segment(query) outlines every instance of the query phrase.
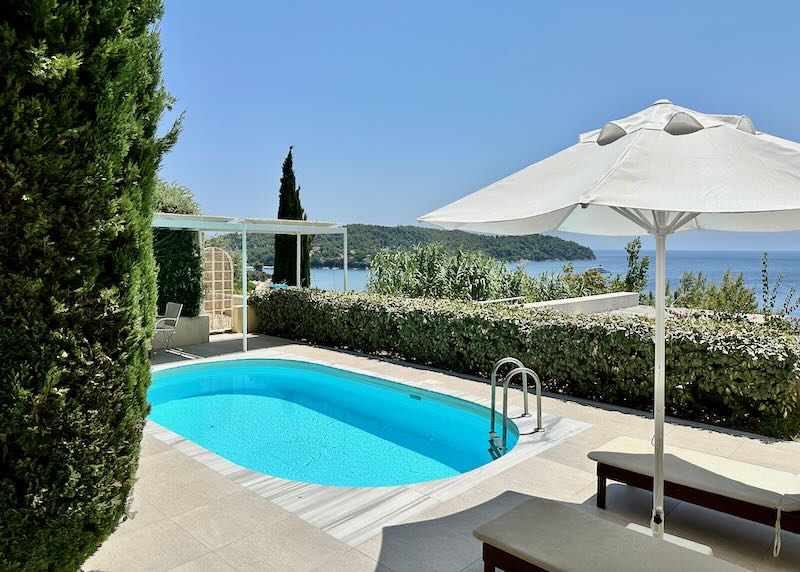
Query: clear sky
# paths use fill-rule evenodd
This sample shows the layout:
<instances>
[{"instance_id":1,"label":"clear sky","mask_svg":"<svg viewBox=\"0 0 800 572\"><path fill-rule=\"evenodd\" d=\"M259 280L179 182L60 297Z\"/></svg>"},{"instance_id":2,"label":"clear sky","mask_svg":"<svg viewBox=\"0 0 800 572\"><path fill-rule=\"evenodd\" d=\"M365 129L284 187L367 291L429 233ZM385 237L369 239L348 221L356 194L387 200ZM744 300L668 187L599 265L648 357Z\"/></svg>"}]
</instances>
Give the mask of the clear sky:
<instances>
[{"instance_id":1,"label":"clear sky","mask_svg":"<svg viewBox=\"0 0 800 572\"><path fill-rule=\"evenodd\" d=\"M800 45L797 41L800 1L650 2L632 1L536 2L529 0L483 1L357 1L166 0L166 15L161 25L166 85L177 99L175 111L186 111L184 130L176 147L163 161L162 177L191 187L206 213L259 217L275 217L281 164L290 144L295 146L295 168L308 218L346 223L413 224L419 216L573 144L579 133L601 127L606 121L631 114L661 97L698 111L750 115L757 129L800 141ZM800 234L737 234L685 232L670 239L670 248L800 250ZM597 248L619 247L624 239L575 236L581 242Z\"/></svg>"}]
</instances>

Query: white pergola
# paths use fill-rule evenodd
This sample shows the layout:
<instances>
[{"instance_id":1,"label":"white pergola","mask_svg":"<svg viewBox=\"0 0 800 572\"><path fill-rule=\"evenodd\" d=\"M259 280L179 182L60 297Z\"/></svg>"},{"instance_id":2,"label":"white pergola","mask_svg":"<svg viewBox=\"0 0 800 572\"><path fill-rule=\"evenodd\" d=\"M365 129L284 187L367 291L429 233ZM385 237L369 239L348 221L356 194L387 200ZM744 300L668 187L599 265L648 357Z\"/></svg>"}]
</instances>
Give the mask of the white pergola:
<instances>
[{"instance_id":1,"label":"white pergola","mask_svg":"<svg viewBox=\"0 0 800 572\"><path fill-rule=\"evenodd\" d=\"M152 227L178 230L211 231L242 234L242 339L243 351L247 351L247 336L248 332L247 317L247 233L292 235L296 235L296 282L299 286L301 280L301 237L305 235L340 234L343 238L343 288L348 291L348 260L347 227L330 222L272 219L238 218L222 216L170 214L168 213L153 213Z\"/></svg>"}]
</instances>

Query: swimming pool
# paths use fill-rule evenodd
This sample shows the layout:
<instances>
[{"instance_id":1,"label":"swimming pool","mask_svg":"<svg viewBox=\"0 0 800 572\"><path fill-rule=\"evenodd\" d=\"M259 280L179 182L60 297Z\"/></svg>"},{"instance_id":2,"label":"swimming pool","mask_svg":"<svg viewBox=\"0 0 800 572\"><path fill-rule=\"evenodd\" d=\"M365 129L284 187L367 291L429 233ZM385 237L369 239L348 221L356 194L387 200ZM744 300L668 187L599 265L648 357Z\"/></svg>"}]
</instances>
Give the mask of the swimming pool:
<instances>
[{"instance_id":1,"label":"swimming pool","mask_svg":"<svg viewBox=\"0 0 800 572\"><path fill-rule=\"evenodd\" d=\"M324 485L370 487L408 484L455 476L493 461L488 450L489 409L468 401L345 370L301 361L270 359L243 359L182 366L155 372L148 397L153 407L148 419L243 467L281 478ZM509 423L509 449L517 443L518 429Z\"/></svg>"}]
</instances>

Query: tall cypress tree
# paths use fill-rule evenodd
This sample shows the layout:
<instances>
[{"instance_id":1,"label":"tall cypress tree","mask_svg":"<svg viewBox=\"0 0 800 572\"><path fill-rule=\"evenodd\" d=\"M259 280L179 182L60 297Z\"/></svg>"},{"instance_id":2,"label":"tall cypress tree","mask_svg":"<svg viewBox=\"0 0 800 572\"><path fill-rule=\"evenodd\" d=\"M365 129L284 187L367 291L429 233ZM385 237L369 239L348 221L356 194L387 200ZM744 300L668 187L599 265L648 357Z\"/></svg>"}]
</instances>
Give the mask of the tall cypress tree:
<instances>
[{"instance_id":1,"label":"tall cypress tree","mask_svg":"<svg viewBox=\"0 0 800 572\"><path fill-rule=\"evenodd\" d=\"M0 517L0 570L76 570L114 529L125 512L137 467L141 437L148 406L145 394L150 380L147 352L155 317L155 280L152 248L151 207L155 176L161 157L178 135L176 126L164 137L157 137L158 122L170 99L162 86L160 45L156 25L162 14L162 0L94 0L90 2L4 0L0 25L0 313Z\"/></svg>"},{"instance_id":2,"label":"tall cypress tree","mask_svg":"<svg viewBox=\"0 0 800 572\"><path fill-rule=\"evenodd\" d=\"M283 163L279 199L278 218L292 220L306 220L306 214L301 204L300 197L300 189L296 184L296 180L293 165L292 147L290 146L288 154ZM296 285L296 237L292 235L276 235L273 277L273 282ZM301 285L307 288L310 284L310 258L313 236L307 235L301 238Z\"/></svg>"}]
</instances>

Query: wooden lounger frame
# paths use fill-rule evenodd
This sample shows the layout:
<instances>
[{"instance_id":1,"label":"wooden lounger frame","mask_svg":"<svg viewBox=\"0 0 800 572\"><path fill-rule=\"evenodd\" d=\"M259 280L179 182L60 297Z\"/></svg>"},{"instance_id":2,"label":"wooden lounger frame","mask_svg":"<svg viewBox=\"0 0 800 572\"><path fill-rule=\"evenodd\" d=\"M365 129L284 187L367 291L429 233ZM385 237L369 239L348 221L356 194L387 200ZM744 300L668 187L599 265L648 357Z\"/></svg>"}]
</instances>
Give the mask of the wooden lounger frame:
<instances>
[{"instance_id":1,"label":"wooden lounger frame","mask_svg":"<svg viewBox=\"0 0 800 572\"><path fill-rule=\"evenodd\" d=\"M742 518L771 526L775 526L778 514L777 508L770 508L671 482L666 479L665 484L665 496L684 501ZM597 462L597 492L596 503L599 508L606 509L606 485L608 479L652 492L653 486L653 478L633 471ZM781 513L781 529L800 534L800 511Z\"/></svg>"},{"instance_id":2,"label":"wooden lounger frame","mask_svg":"<svg viewBox=\"0 0 800 572\"><path fill-rule=\"evenodd\" d=\"M548 572L546 569L542 568L508 553L496 547L483 542L483 552L484 572L495 572L497 567L506 572Z\"/></svg>"}]
</instances>

